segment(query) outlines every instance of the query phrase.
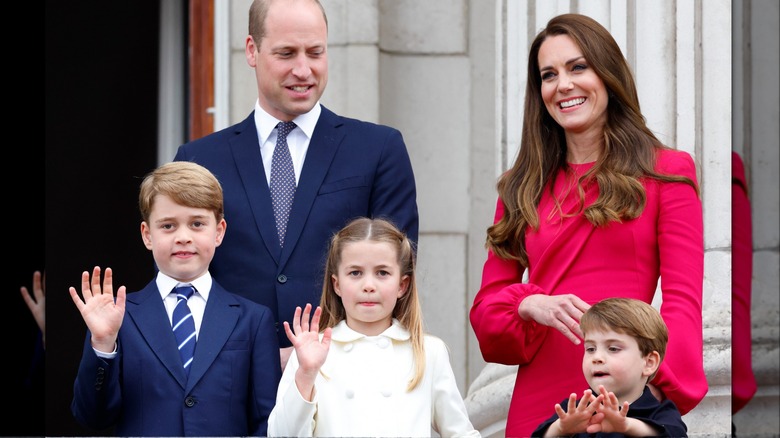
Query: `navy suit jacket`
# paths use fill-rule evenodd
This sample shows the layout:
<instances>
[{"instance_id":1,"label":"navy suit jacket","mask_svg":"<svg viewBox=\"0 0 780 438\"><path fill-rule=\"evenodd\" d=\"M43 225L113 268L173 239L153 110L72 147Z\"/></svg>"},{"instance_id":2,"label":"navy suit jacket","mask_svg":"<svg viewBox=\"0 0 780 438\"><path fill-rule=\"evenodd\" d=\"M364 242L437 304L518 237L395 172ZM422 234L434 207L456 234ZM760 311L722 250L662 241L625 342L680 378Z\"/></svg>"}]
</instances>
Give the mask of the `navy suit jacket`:
<instances>
[{"instance_id":1,"label":"navy suit jacket","mask_svg":"<svg viewBox=\"0 0 780 438\"><path fill-rule=\"evenodd\" d=\"M226 235L210 266L210 271L228 290L270 307L275 315L279 343L283 348L291 345L280 322L291 320L296 306L318 305L321 298L324 266L331 237L352 219L360 216L390 219L415 243L418 237L418 216L415 181L407 150L400 131L390 127L338 116L323 106L322 111L312 136L296 190L288 224L284 249L279 244L269 187L264 170L253 112L240 123L179 147L174 160L194 161L209 169L222 184L225 202Z\"/></svg>"},{"instance_id":2,"label":"navy suit jacket","mask_svg":"<svg viewBox=\"0 0 780 438\"><path fill-rule=\"evenodd\" d=\"M205 309L189 378L185 374L169 319L154 280L141 291L127 294L125 315L118 336L116 357L108 360L98 357L91 346L88 332L74 388L74 398L71 406L73 415L81 424L94 429L114 428L118 436L264 436L267 432L267 419L274 405L281 369L273 316L269 309L226 291L214 280Z\"/></svg>"}]
</instances>

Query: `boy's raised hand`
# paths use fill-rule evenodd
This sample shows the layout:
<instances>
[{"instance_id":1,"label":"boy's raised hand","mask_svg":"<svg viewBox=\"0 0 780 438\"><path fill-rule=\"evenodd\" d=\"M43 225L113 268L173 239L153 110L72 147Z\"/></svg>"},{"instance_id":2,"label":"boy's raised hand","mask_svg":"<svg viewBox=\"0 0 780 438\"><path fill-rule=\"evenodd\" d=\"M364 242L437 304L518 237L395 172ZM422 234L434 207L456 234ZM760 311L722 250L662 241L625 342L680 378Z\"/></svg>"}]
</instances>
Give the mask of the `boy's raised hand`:
<instances>
[{"instance_id":1,"label":"boy's raised hand","mask_svg":"<svg viewBox=\"0 0 780 438\"><path fill-rule=\"evenodd\" d=\"M571 435L584 432L593 421L602 397L593 395L591 390L587 389L583 393L578 405L576 394L572 393L569 397L567 411L563 410L560 404L555 404L555 411L558 416L557 425L558 430L554 432L554 436L563 435Z\"/></svg>"},{"instance_id":2,"label":"boy's raised hand","mask_svg":"<svg viewBox=\"0 0 780 438\"><path fill-rule=\"evenodd\" d=\"M622 403L618 400L616 395L612 392L607 391L603 385L599 385L599 390L602 401L598 408L599 414L604 417L599 423L588 427L587 433L619 433L626 434L629 430L631 419L627 418L629 407L628 401Z\"/></svg>"},{"instance_id":3,"label":"boy's raised hand","mask_svg":"<svg viewBox=\"0 0 780 438\"><path fill-rule=\"evenodd\" d=\"M122 285L117 291L116 301L113 296L112 275L112 268L106 268L102 288L100 284L100 267L96 266L93 270L91 281L89 271L82 272L82 300L73 286L69 288L71 297L91 333L91 341L92 347L101 352L109 353L114 351L119 330L124 317L126 297L126 288Z\"/></svg>"}]
</instances>

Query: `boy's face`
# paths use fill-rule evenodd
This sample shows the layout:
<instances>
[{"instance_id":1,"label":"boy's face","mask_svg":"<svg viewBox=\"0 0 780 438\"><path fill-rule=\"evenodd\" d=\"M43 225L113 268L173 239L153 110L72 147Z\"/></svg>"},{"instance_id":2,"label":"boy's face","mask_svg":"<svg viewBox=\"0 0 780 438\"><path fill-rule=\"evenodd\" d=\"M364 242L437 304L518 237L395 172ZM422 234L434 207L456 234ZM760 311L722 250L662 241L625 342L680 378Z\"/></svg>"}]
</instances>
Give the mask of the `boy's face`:
<instances>
[{"instance_id":1,"label":"boy's face","mask_svg":"<svg viewBox=\"0 0 780 438\"><path fill-rule=\"evenodd\" d=\"M615 394L620 402L627 401L632 402L640 397L649 377L658 367L660 363L658 352L653 352L644 357L641 352L636 339L629 335L610 330L604 331L595 330L586 333L584 338L583 373L590 387L597 391L600 384Z\"/></svg>"},{"instance_id":2,"label":"boy's face","mask_svg":"<svg viewBox=\"0 0 780 438\"><path fill-rule=\"evenodd\" d=\"M167 196L158 195L154 201L148 223L142 221L141 228L142 238L146 247L152 251L155 262L161 272L181 282L190 282L205 273L208 269L216 248L221 244L226 228L226 223L224 219L217 221L214 214L208 209L187 207L176 203Z\"/></svg>"}]
</instances>

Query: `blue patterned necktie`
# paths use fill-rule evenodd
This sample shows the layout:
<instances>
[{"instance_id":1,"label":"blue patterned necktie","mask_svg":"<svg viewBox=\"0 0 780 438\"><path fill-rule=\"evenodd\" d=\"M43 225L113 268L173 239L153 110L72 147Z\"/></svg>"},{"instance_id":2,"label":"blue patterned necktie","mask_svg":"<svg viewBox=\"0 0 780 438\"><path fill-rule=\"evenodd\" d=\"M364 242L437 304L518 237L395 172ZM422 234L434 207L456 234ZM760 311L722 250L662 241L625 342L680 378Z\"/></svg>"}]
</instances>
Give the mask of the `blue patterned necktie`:
<instances>
[{"instance_id":1,"label":"blue patterned necktie","mask_svg":"<svg viewBox=\"0 0 780 438\"><path fill-rule=\"evenodd\" d=\"M177 295L177 303L174 309L172 319L172 326L185 372L188 376L193 358L196 344L196 335L194 321L188 303L188 299L194 294L194 288L189 285L175 287L174 291Z\"/></svg>"},{"instance_id":2,"label":"blue patterned necktie","mask_svg":"<svg viewBox=\"0 0 780 438\"><path fill-rule=\"evenodd\" d=\"M276 144L272 159L270 182L270 189L272 200L275 219L280 244L283 248L289 215L295 192L296 186L295 175L292 161L287 141L287 135L297 126L292 122L280 122L277 126L278 131Z\"/></svg>"}]
</instances>

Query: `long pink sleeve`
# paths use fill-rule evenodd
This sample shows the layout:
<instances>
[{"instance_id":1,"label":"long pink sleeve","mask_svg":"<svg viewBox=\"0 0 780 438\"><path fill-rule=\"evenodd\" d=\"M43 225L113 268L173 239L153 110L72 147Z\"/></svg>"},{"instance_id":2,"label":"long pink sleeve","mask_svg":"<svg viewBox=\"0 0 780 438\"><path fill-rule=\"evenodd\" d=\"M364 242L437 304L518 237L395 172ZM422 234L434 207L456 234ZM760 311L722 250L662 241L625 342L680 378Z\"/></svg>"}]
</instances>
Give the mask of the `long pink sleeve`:
<instances>
[{"instance_id":1,"label":"long pink sleeve","mask_svg":"<svg viewBox=\"0 0 780 438\"><path fill-rule=\"evenodd\" d=\"M683 415L695 407L706 394L708 387L703 368L703 335L702 302L704 246L703 239L703 222L701 202L690 186L683 184L657 184L660 194L658 198L660 204L657 228L662 302L660 312L669 329L670 337L665 358L653 383L659 387L667 397L674 401ZM659 171L672 174L683 175L696 181L695 167L688 153L666 154L668 160L659 160Z\"/></svg>"},{"instance_id":2,"label":"long pink sleeve","mask_svg":"<svg viewBox=\"0 0 780 438\"><path fill-rule=\"evenodd\" d=\"M519 263L502 259L496 256L492 251L488 251L487 260L483 266L482 283L470 312L470 322L477 338L484 359L489 362L511 365L525 364L531 359L543 340L548 328L533 321L525 321L518 315L518 307L523 298L531 294L546 293L535 285L521 283L524 269ZM500 198L497 204L494 223L503 216L503 205Z\"/></svg>"}]
</instances>

